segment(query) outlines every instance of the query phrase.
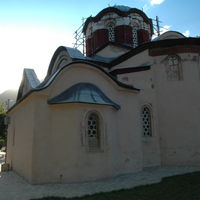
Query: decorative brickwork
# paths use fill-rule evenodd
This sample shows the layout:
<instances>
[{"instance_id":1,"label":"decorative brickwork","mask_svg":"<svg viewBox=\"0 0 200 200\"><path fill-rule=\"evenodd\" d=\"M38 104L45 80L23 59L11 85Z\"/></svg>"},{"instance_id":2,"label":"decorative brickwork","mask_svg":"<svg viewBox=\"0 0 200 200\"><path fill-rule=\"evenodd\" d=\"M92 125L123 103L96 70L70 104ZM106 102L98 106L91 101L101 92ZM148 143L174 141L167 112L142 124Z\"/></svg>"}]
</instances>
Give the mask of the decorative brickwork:
<instances>
[{"instance_id":1,"label":"decorative brickwork","mask_svg":"<svg viewBox=\"0 0 200 200\"><path fill-rule=\"evenodd\" d=\"M150 40L150 36L148 31L143 29L141 29L137 31L138 37L138 43L141 44L147 42L151 41Z\"/></svg>"},{"instance_id":2,"label":"decorative brickwork","mask_svg":"<svg viewBox=\"0 0 200 200\"><path fill-rule=\"evenodd\" d=\"M183 43L187 44L187 47L182 44L181 44L182 46L175 45L175 42L176 42L175 39L169 40L167 40L171 42L171 43L174 42L171 46L174 45L173 47L162 47L160 44L160 47L154 48L149 49L149 55L152 56L157 56L170 54L187 53L187 52L190 53L200 53L200 48L199 46L195 46L188 44L187 43L188 40L188 43L193 40L193 38L190 40L189 41L186 37L186 39L179 40L179 41L183 41ZM167 42L167 41L158 41L158 43L156 44ZM168 46L170 46L170 43L168 42ZM196 45L199 45L197 42ZM196 37L194 40L196 39L197 41Z\"/></svg>"},{"instance_id":3,"label":"decorative brickwork","mask_svg":"<svg viewBox=\"0 0 200 200\"><path fill-rule=\"evenodd\" d=\"M97 49L103 45L108 42L108 30L106 29L100 29L95 31L93 36L94 40L94 42L93 51Z\"/></svg>"},{"instance_id":4,"label":"decorative brickwork","mask_svg":"<svg viewBox=\"0 0 200 200\"><path fill-rule=\"evenodd\" d=\"M123 26L119 26L115 27L115 39L116 37L115 41L121 43L132 45L132 27L125 25L121 25Z\"/></svg>"},{"instance_id":5,"label":"decorative brickwork","mask_svg":"<svg viewBox=\"0 0 200 200\"><path fill-rule=\"evenodd\" d=\"M88 56L92 54L93 50L93 38L88 38L86 41L86 56Z\"/></svg>"}]
</instances>

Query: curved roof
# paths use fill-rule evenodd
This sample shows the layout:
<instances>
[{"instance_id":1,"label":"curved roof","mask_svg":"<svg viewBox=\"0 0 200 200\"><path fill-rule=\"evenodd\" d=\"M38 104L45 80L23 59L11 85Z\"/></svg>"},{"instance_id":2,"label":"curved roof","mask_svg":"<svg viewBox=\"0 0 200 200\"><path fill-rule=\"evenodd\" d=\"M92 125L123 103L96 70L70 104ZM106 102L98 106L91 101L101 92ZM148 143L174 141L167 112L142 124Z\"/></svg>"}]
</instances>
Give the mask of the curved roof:
<instances>
[{"instance_id":1,"label":"curved roof","mask_svg":"<svg viewBox=\"0 0 200 200\"><path fill-rule=\"evenodd\" d=\"M61 68L57 71L51 76L46 79L40 84L35 88L34 88L27 93L19 99L18 100L15 105L8 110L8 112L10 111L17 105L21 102L32 93L35 92L40 91L48 87L52 84L54 80L62 71L62 70L75 64L87 64L92 67L96 68L96 69L101 71L102 72L107 76L120 87L127 89L133 90L138 92L141 90L136 88L131 85L128 85L121 82L116 79L115 77L104 70L99 66L95 64L90 63L85 61L74 61Z\"/></svg>"},{"instance_id":2,"label":"curved roof","mask_svg":"<svg viewBox=\"0 0 200 200\"><path fill-rule=\"evenodd\" d=\"M106 8L99 12L95 17L91 17L87 18L87 19L83 27L83 31L85 34L87 26L91 22L96 22L100 20L103 16L110 12L114 12L118 14L119 16L124 17L128 16L131 13L136 13L143 17L143 19L146 23L150 24L151 28L151 30L153 30L152 21L150 18L148 18L146 14L142 11L136 8L131 8L127 6L115 5L116 6Z\"/></svg>"},{"instance_id":3,"label":"curved roof","mask_svg":"<svg viewBox=\"0 0 200 200\"><path fill-rule=\"evenodd\" d=\"M112 60L116 59L116 57L112 58L107 58L99 56L95 55L97 56L89 57L85 56L77 49L64 46L61 46L57 48L53 55L49 65L47 74L45 78L46 80L49 77L54 73L53 69L55 64L56 64L58 56L59 56L61 52L66 52L70 59L70 60L74 61L83 60L81 61L86 61L99 64L99 62L102 66L106 66L106 64L111 62ZM62 55L62 59L60 60L59 61L58 65L64 57Z\"/></svg>"},{"instance_id":4,"label":"curved roof","mask_svg":"<svg viewBox=\"0 0 200 200\"><path fill-rule=\"evenodd\" d=\"M131 8L132 7L121 5L114 5L113 7L118 9L119 10L123 12L128 12Z\"/></svg>"},{"instance_id":5,"label":"curved roof","mask_svg":"<svg viewBox=\"0 0 200 200\"><path fill-rule=\"evenodd\" d=\"M66 90L57 96L49 100L48 101L49 104L54 104L73 103L85 103L92 104L107 105L112 106L118 110L120 107L119 105L115 103L106 96L98 87L93 84L89 83L77 83Z\"/></svg>"},{"instance_id":6,"label":"curved roof","mask_svg":"<svg viewBox=\"0 0 200 200\"><path fill-rule=\"evenodd\" d=\"M128 85L123 83L119 81L112 75L104 70L104 69L97 65L96 64L81 60L82 61L74 61L59 69L52 75L45 79L36 89L37 90L41 90L47 88L53 81L61 71L67 67L69 67L75 64L87 64L87 65L97 69L98 70L99 70L105 74L107 76L119 86L123 88L129 89L137 91L140 91L140 89L135 88L131 85Z\"/></svg>"},{"instance_id":7,"label":"curved roof","mask_svg":"<svg viewBox=\"0 0 200 200\"><path fill-rule=\"evenodd\" d=\"M69 47L65 47L68 53L71 58L82 59L84 59L84 55L77 49Z\"/></svg>"},{"instance_id":8,"label":"curved roof","mask_svg":"<svg viewBox=\"0 0 200 200\"><path fill-rule=\"evenodd\" d=\"M185 37L182 33L175 31L168 31L164 33L154 39L153 41L163 40L170 39L176 39L185 38Z\"/></svg>"},{"instance_id":9,"label":"curved roof","mask_svg":"<svg viewBox=\"0 0 200 200\"><path fill-rule=\"evenodd\" d=\"M59 46L61 47L58 47L54 53L50 62L47 74L47 77L49 77L52 73L53 68L55 64L55 62L59 55L62 51L67 52L68 55L70 59L85 59L84 55L78 50L73 48L63 46Z\"/></svg>"},{"instance_id":10,"label":"curved roof","mask_svg":"<svg viewBox=\"0 0 200 200\"><path fill-rule=\"evenodd\" d=\"M34 70L32 69L25 68L23 72L23 76L22 81L19 88L17 96L17 101L24 95L31 90L37 87L40 83Z\"/></svg>"}]
</instances>

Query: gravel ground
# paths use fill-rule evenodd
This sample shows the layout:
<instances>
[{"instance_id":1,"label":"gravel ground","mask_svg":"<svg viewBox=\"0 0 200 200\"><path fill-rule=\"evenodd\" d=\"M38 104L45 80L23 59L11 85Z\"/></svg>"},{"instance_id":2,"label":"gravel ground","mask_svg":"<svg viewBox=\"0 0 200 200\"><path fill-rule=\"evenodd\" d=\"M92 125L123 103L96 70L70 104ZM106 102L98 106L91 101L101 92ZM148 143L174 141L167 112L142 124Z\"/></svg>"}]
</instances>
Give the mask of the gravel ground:
<instances>
[{"instance_id":1,"label":"gravel ground","mask_svg":"<svg viewBox=\"0 0 200 200\"><path fill-rule=\"evenodd\" d=\"M80 196L102 192L110 191L125 188L131 188L136 186L143 185L160 182L163 177L171 176L179 174L182 174L195 171L200 171L200 166L186 166L182 167L159 167L149 168L141 172L123 175L110 179L98 181L80 183L66 184L55 184L35 185L31 185L27 183L27 182L12 171L6 172L0 172L0 200L29 200L32 198L39 198L49 196L69 197ZM0 154L0 164L4 162L4 155Z\"/></svg>"}]
</instances>

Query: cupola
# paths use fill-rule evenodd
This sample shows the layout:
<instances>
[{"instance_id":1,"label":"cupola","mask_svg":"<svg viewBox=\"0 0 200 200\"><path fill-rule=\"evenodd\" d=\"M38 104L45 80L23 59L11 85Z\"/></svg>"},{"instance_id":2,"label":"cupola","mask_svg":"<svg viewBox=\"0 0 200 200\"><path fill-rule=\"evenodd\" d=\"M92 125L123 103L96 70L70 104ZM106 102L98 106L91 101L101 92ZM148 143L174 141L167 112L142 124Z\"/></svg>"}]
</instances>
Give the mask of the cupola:
<instances>
[{"instance_id":1,"label":"cupola","mask_svg":"<svg viewBox=\"0 0 200 200\"><path fill-rule=\"evenodd\" d=\"M86 55L91 56L100 48L109 43L127 46L134 48L143 43L149 42L153 33L153 29L152 20L146 16L144 12L138 9L125 6L115 6L109 7L104 9L100 12L94 17L88 17L83 27L83 32L85 36L86 40Z\"/></svg>"}]
</instances>

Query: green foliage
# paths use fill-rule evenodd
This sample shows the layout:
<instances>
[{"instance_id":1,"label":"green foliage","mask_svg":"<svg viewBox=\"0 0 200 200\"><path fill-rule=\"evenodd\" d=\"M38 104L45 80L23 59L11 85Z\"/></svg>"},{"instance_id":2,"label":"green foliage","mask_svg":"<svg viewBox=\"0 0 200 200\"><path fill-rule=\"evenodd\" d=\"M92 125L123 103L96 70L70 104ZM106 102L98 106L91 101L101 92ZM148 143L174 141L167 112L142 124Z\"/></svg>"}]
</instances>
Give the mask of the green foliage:
<instances>
[{"instance_id":1,"label":"green foliage","mask_svg":"<svg viewBox=\"0 0 200 200\"><path fill-rule=\"evenodd\" d=\"M0 114L6 114L7 111L3 102L0 102Z\"/></svg>"},{"instance_id":2,"label":"green foliage","mask_svg":"<svg viewBox=\"0 0 200 200\"><path fill-rule=\"evenodd\" d=\"M67 198L55 197L49 197L39 199L41 200L151 200L149 199L156 200L200 200L200 194L199 190L200 186L200 172L193 172L195 173L190 173L188 174L165 178L159 183L150 185L142 186L131 189L122 190L104 193L101 193L93 195L88 195L84 197Z\"/></svg>"},{"instance_id":3,"label":"green foliage","mask_svg":"<svg viewBox=\"0 0 200 200\"><path fill-rule=\"evenodd\" d=\"M0 103L0 149L4 144L5 146L6 135L7 131L7 127L4 122L6 117L6 110L4 105L1 101Z\"/></svg>"}]
</instances>

